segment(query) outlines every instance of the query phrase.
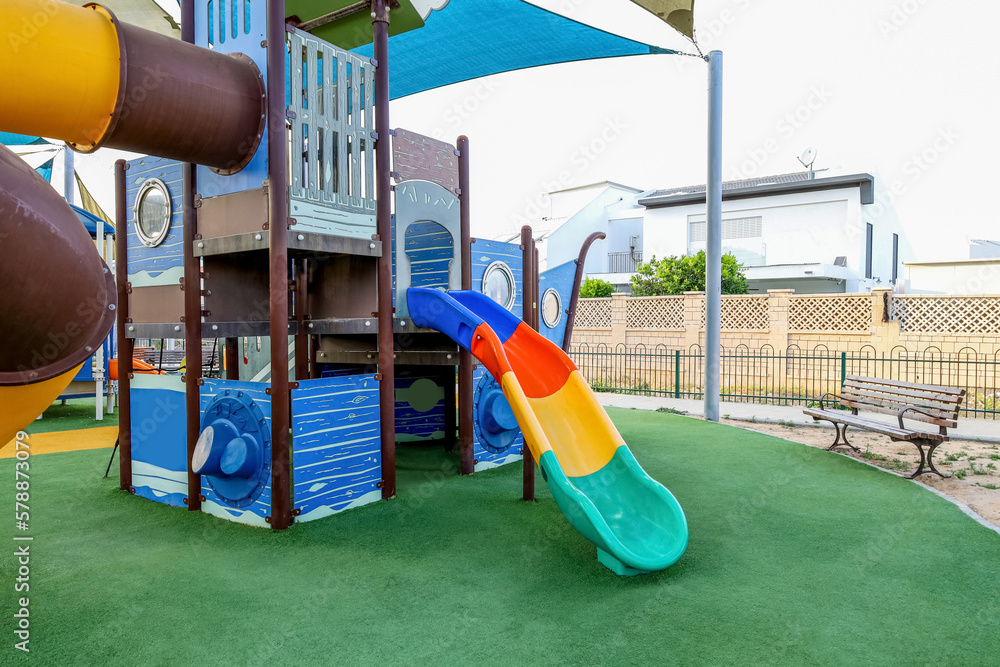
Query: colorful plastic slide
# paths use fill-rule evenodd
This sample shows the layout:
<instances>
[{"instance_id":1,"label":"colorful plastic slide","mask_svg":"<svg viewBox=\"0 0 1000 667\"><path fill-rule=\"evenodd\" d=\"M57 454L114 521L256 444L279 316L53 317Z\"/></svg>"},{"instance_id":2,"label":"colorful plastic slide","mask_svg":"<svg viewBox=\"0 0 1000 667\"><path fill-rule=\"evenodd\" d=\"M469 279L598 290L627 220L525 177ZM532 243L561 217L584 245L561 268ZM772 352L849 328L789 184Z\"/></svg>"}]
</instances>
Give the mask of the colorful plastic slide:
<instances>
[{"instance_id":1,"label":"colorful plastic slide","mask_svg":"<svg viewBox=\"0 0 1000 667\"><path fill-rule=\"evenodd\" d=\"M418 326L437 329L471 352L499 382L528 445L560 509L575 528L597 546L598 560L619 575L633 575L666 569L683 555L689 538L685 515L674 496L640 467L574 363L565 353L487 296L472 291L444 291L411 287L406 294L411 320Z\"/></svg>"}]
</instances>

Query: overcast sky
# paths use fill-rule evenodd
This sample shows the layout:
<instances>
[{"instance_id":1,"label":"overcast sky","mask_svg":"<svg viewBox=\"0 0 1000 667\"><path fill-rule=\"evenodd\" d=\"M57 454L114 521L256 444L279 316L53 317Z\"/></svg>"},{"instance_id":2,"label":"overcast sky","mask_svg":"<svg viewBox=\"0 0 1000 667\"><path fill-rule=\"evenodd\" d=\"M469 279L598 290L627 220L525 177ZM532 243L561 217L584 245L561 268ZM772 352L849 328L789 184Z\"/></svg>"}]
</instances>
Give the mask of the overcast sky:
<instances>
[{"instance_id":1,"label":"overcast sky","mask_svg":"<svg viewBox=\"0 0 1000 667\"><path fill-rule=\"evenodd\" d=\"M1000 145L1000 95L997 90L1000 58L993 33L1000 22L1000 3L965 0L839 0L835 2L792 0L697 0L696 27L701 48L724 51L724 180L801 170L797 157L810 145L818 151L816 168L876 174L899 191L895 204L919 259L967 258L969 238L1000 238L990 184ZM705 183L707 66L697 59L663 55L591 61L520 71L394 101L392 124L428 134L468 134L472 143L473 233L486 236L517 227L533 213L536 199L568 173L571 186L609 179L645 189ZM537 0L538 4L611 31L667 47L691 51L689 43L627 0Z\"/></svg>"},{"instance_id":2,"label":"overcast sky","mask_svg":"<svg viewBox=\"0 0 1000 667\"><path fill-rule=\"evenodd\" d=\"M1000 147L999 53L992 33L1000 23L1000 2L963 0L839 0L835 2L792 0L697 0L696 26L702 50L721 49L725 55L723 176L725 180L801 170L796 158L810 145L818 151L816 169L830 168L832 173L870 172L896 188L895 206L920 260L967 258L969 238L1000 238L990 182ZM705 183L707 65L697 59L663 55L588 61L515 72L427 92L393 102L392 125L448 139L467 133L472 143L473 235L492 237L544 213L544 192L609 179L647 190ZM627 0L536 0L536 4L619 34L678 50L692 51L691 44ZM110 170L103 183L92 185L106 210L113 210ZM100 179L102 171L86 168L88 184Z\"/></svg>"}]
</instances>

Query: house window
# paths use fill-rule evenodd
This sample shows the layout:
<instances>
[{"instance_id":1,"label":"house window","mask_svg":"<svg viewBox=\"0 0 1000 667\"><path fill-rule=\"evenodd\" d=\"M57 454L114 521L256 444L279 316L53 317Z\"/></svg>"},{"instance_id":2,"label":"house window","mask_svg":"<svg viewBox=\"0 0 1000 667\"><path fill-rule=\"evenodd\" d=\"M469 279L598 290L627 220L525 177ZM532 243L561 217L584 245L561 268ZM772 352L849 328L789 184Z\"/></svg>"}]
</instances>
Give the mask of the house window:
<instances>
[{"instance_id":1,"label":"house window","mask_svg":"<svg viewBox=\"0 0 1000 667\"><path fill-rule=\"evenodd\" d=\"M722 240L728 240L754 238L762 237L762 216L748 217L721 220ZM689 221L689 230L690 244L703 243L707 242L707 221Z\"/></svg>"},{"instance_id":2,"label":"house window","mask_svg":"<svg viewBox=\"0 0 1000 667\"><path fill-rule=\"evenodd\" d=\"M873 225L870 223L866 223L866 250L865 273L865 278L870 279L872 278L872 264L873 260L872 256L873 248Z\"/></svg>"},{"instance_id":3,"label":"house window","mask_svg":"<svg viewBox=\"0 0 1000 667\"><path fill-rule=\"evenodd\" d=\"M892 237L892 281L894 285L898 277L898 251L899 239L898 234L894 233Z\"/></svg>"},{"instance_id":4,"label":"house window","mask_svg":"<svg viewBox=\"0 0 1000 667\"><path fill-rule=\"evenodd\" d=\"M744 266L759 266L766 263L763 233L762 216L746 216L744 217L724 219L721 222L721 241L723 253L732 253ZM707 224L702 214L695 219L688 218L689 232L689 240L687 246L687 254L691 256L707 248Z\"/></svg>"}]
</instances>

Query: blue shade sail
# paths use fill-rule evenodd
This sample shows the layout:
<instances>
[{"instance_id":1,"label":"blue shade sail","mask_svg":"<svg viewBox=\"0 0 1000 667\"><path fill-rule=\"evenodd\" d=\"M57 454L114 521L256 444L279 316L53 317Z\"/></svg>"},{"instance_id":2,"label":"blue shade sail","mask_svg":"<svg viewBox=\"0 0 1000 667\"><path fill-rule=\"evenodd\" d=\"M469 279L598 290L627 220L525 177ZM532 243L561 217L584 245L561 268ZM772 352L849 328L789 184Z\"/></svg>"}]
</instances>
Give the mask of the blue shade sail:
<instances>
[{"instance_id":1,"label":"blue shade sail","mask_svg":"<svg viewBox=\"0 0 1000 667\"><path fill-rule=\"evenodd\" d=\"M47 144L51 143L42 138L7 132L0 132L0 143L7 146L18 145L26 145Z\"/></svg>"},{"instance_id":2,"label":"blue shade sail","mask_svg":"<svg viewBox=\"0 0 1000 667\"><path fill-rule=\"evenodd\" d=\"M509 71L551 64L599 58L676 52L621 37L572 20L520 0L452 0L442 9L431 13L422 28L390 37L389 45L390 67L390 97L394 99L454 83ZM357 54L373 57L373 45L356 48Z\"/></svg>"},{"instance_id":3,"label":"blue shade sail","mask_svg":"<svg viewBox=\"0 0 1000 667\"><path fill-rule=\"evenodd\" d=\"M45 180L51 183L51 177L53 168L54 158L52 158L42 164L35 169Z\"/></svg>"}]
</instances>

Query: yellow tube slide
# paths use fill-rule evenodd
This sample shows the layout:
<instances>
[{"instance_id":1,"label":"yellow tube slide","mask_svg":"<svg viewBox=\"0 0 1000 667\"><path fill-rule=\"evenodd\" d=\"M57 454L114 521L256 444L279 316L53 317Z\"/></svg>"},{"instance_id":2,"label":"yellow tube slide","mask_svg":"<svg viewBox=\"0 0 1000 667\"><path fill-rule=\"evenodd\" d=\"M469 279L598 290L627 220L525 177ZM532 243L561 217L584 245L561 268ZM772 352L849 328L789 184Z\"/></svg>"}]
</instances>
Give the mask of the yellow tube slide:
<instances>
[{"instance_id":1,"label":"yellow tube slide","mask_svg":"<svg viewBox=\"0 0 1000 667\"><path fill-rule=\"evenodd\" d=\"M86 151L106 132L115 110L121 77L119 39L109 13L100 6L79 7L54 0L3 0L0 4L0 22L6 33L0 41L0 81L4 82L4 98L0 108L0 129L11 132L55 138L74 144L74 148Z\"/></svg>"},{"instance_id":2,"label":"yellow tube slide","mask_svg":"<svg viewBox=\"0 0 1000 667\"><path fill-rule=\"evenodd\" d=\"M17 432L25 428L49 407L70 383L82 366L76 367L65 373L45 381L27 385L15 386L0 386L0 437L0 448L13 439Z\"/></svg>"}]
</instances>

